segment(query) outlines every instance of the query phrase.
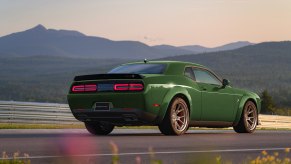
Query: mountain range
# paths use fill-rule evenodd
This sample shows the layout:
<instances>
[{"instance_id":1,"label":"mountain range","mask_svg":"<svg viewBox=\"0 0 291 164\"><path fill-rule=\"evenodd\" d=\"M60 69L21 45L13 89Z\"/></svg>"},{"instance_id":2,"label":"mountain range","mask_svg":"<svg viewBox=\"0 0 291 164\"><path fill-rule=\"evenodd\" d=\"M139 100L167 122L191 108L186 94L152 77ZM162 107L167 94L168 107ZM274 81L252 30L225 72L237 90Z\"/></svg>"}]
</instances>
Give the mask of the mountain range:
<instances>
[{"instance_id":1,"label":"mountain range","mask_svg":"<svg viewBox=\"0 0 291 164\"><path fill-rule=\"evenodd\" d=\"M177 47L169 45L164 45L150 46L137 41L115 41L100 37L88 36L77 31L48 29L42 25L38 25L30 29L20 32L13 33L5 36L0 37L0 55L19 57L44 55L80 58L91 58L106 59L111 58L120 59L154 59L172 56L190 54L195 54L205 52L222 51L229 50L250 45L253 43L245 42L237 42L213 48L208 48L198 45Z\"/></svg>"}]
</instances>

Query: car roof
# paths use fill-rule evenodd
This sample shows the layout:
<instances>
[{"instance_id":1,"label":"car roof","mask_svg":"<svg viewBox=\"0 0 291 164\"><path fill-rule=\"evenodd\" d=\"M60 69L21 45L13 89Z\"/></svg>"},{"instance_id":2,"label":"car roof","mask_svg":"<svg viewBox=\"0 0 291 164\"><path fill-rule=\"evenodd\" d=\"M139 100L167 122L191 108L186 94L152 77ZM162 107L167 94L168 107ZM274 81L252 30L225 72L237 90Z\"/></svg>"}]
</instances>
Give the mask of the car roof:
<instances>
[{"instance_id":1,"label":"car roof","mask_svg":"<svg viewBox=\"0 0 291 164\"><path fill-rule=\"evenodd\" d=\"M184 74L185 67L187 66L194 67L198 67L208 69L208 68L202 65L194 63L181 61L147 61L146 63L143 61L139 62L136 62L126 63L122 65L135 64L166 64L168 65L166 71L165 70L164 74L173 75L179 75Z\"/></svg>"},{"instance_id":2,"label":"car roof","mask_svg":"<svg viewBox=\"0 0 291 164\"><path fill-rule=\"evenodd\" d=\"M179 64L193 66L201 67L206 68L206 67L200 64L188 62L180 61L155 61L147 60L147 62L145 63L149 64L153 63L151 64ZM146 62L142 61L140 62L135 62L125 63L128 64L143 64Z\"/></svg>"}]
</instances>

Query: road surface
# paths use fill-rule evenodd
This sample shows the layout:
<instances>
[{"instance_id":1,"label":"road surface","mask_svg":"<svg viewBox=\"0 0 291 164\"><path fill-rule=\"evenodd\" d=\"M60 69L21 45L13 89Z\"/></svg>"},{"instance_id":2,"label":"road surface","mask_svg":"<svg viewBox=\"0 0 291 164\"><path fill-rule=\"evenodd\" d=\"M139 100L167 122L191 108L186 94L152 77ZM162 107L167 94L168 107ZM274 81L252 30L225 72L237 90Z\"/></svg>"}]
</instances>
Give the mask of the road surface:
<instances>
[{"instance_id":1,"label":"road surface","mask_svg":"<svg viewBox=\"0 0 291 164\"><path fill-rule=\"evenodd\" d=\"M142 163L149 163L151 159L156 160L161 160L165 163L211 163L220 155L222 159L231 161L234 163L239 163L257 157L264 150L271 154L278 151L281 156L286 155L285 148L291 147L291 131L257 131L253 134L238 134L231 130L190 130L187 134L180 136L164 136L157 130L147 129L115 129L112 134L105 136L91 136L86 130L80 129L57 129L51 130L41 129L35 130L31 129L21 130L14 129L10 130L2 130L0 132L0 152L6 151L10 157L13 152L19 151L21 155L25 153L29 154L32 163L111 163L114 153L118 151L120 163L138 163L139 160ZM291 151L287 156L291 157ZM154 158L152 155L154 151Z\"/></svg>"}]
</instances>

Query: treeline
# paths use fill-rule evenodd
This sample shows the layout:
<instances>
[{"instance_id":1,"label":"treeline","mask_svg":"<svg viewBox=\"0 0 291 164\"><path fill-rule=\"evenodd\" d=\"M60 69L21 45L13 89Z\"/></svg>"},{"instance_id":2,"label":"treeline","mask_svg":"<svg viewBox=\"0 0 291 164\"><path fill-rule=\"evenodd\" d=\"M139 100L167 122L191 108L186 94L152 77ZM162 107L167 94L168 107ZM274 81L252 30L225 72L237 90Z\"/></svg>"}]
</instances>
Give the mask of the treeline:
<instances>
[{"instance_id":1,"label":"treeline","mask_svg":"<svg viewBox=\"0 0 291 164\"><path fill-rule=\"evenodd\" d=\"M280 106L275 102L273 98L266 89L261 94L260 96L262 100L261 107L261 111L260 113L264 114L281 115L291 116L291 108ZM290 98L286 98L290 100L291 96Z\"/></svg>"}]
</instances>

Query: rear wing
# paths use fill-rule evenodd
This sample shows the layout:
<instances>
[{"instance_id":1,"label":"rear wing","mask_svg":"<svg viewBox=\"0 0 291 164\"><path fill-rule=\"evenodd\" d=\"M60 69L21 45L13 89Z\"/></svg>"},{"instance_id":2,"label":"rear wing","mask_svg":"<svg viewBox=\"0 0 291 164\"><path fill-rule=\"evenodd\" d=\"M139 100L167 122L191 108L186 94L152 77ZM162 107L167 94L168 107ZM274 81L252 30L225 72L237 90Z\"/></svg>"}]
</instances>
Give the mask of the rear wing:
<instances>
[{"instance_id":1,"label":"rear wing","mask_svg":"<svg viewBox=\"0 0 291 164\"><path fill-rule=\"evenodd\" d=\"M74 79L74 81L78 81L91 80L108 79L142 79L143 77L142 75L138 74L94 74L90 75L86 75L76 76Z\"/></svg>"}]
</instances>

